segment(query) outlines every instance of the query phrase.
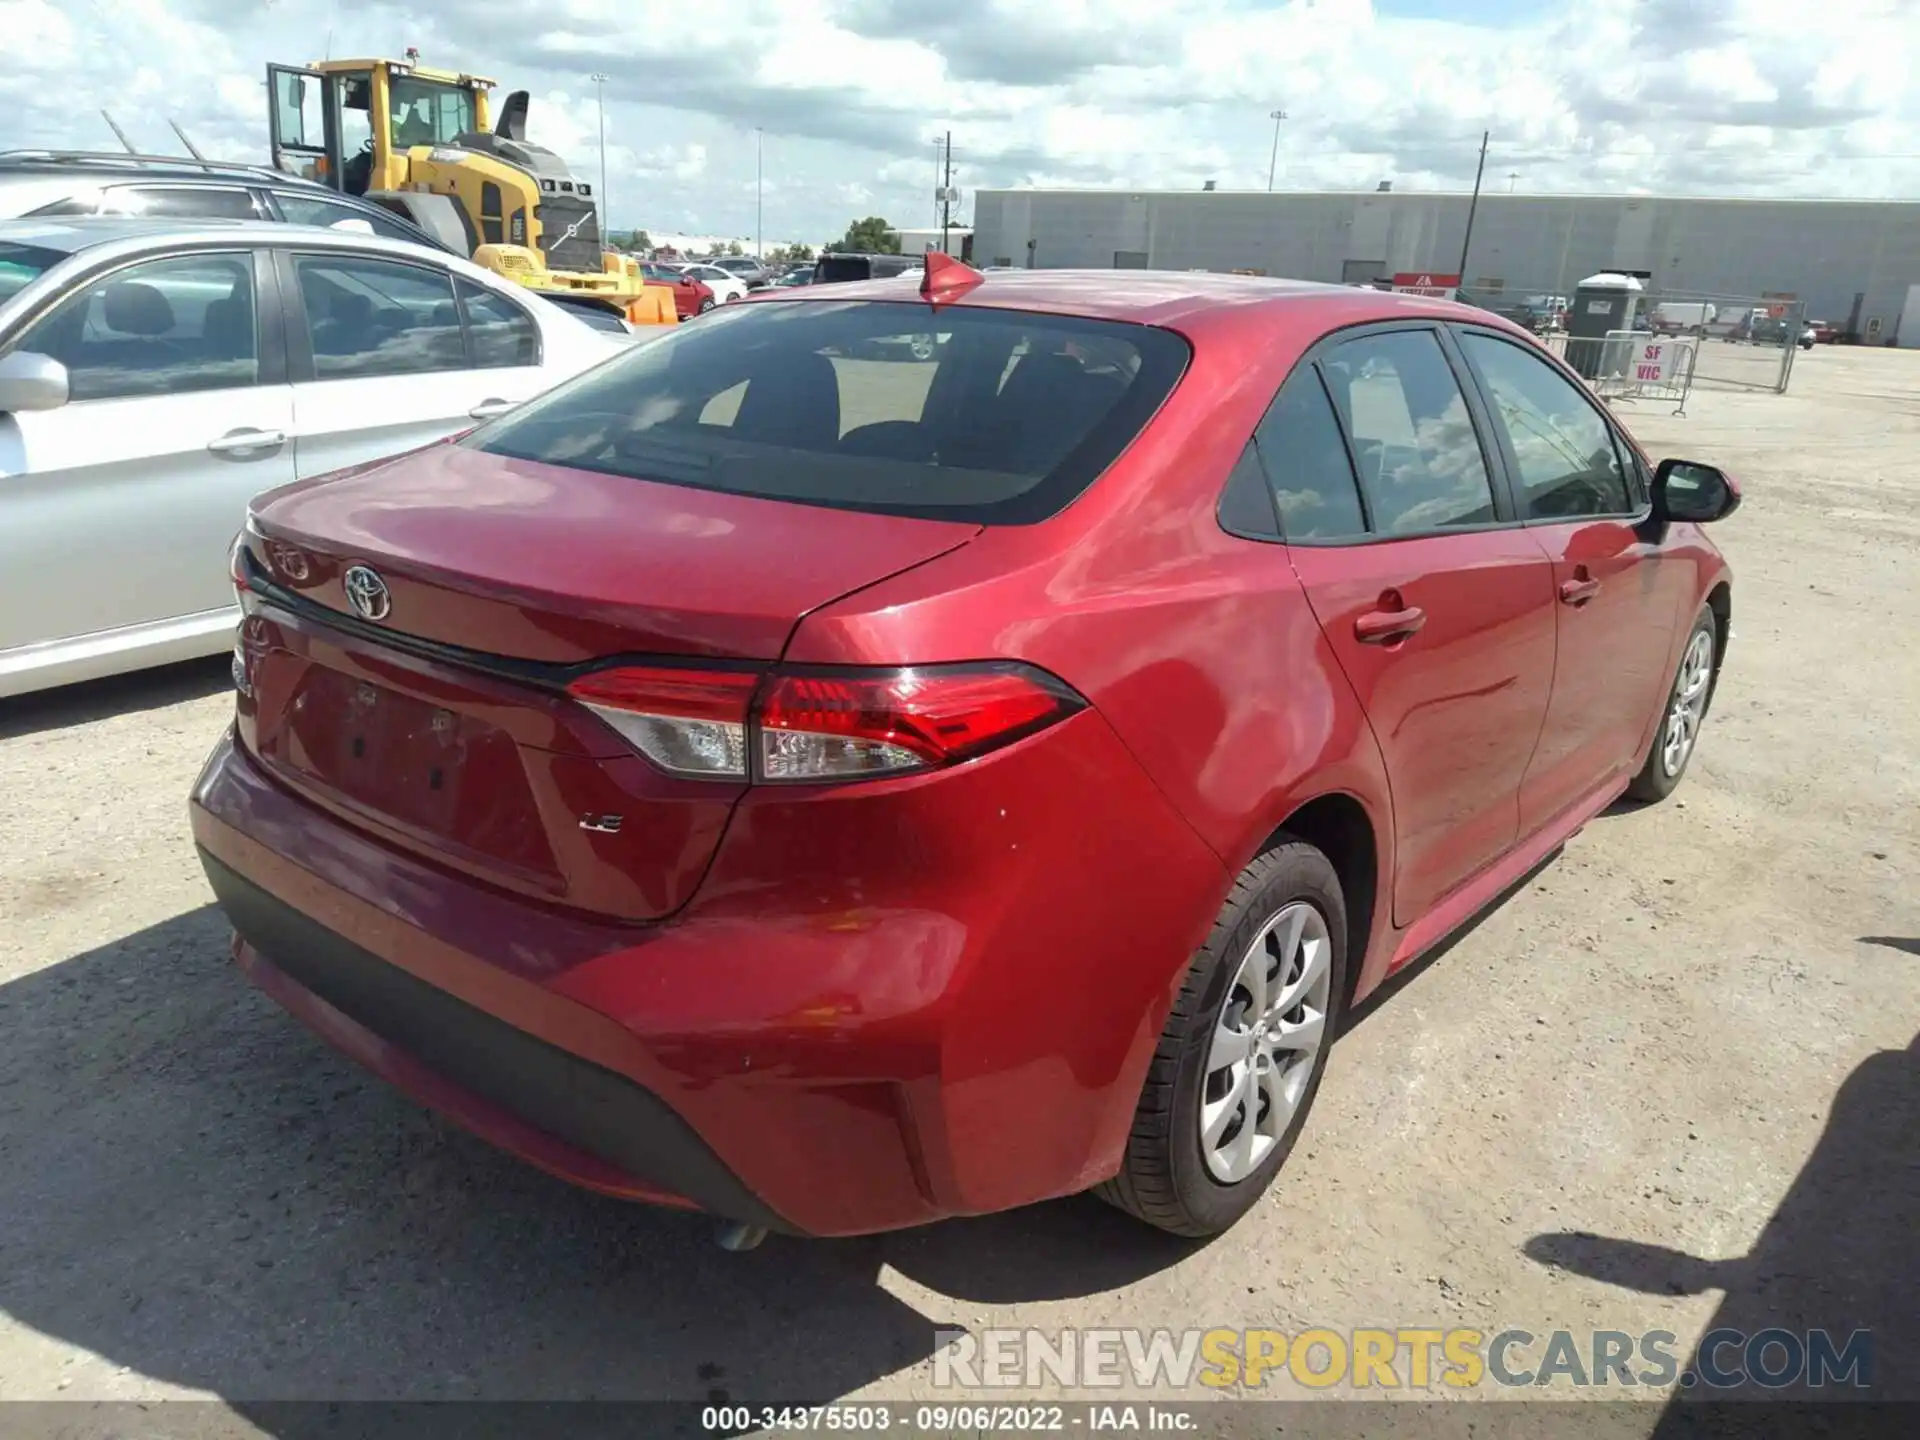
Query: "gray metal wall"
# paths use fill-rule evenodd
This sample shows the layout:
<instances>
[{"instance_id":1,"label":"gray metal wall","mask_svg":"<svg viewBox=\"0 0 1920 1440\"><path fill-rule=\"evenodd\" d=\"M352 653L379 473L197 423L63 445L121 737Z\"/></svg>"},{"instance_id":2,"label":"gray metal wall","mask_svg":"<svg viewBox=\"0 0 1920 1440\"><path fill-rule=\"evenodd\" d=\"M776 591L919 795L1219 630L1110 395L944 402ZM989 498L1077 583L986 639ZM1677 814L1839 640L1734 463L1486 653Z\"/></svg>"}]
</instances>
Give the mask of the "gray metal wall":
<instances>
[{"instance_id":1,"label":"gray metal wall","mask_svg":"<svg viewBox=\"0 0 1920 1440\"><path fill-rule=\"evenodd\" d=\"M1464 281L1503 280L1505 293L1568 293L1579 278L1612 267L1650 271L1657 291L1757 297L1765 292L1790 292L1805 302L1807 316L1844 325L1861 291L1860 330L1878 318L1881 339L1894 334L1909 285L1920 284L1920 202L1716 200L1649 197L1562 197L1486 194L1481 197ZM1145 266L1157 269L1253 269L1292 278L1340 282L1349 262L1377 262L1385 273L1425 270L1452 274L1459 265L1469 197L1414 193L981 191L975 203L975 261L1026 265L1030 240L1038 268ZM1907 345L1920 345L1920 315L1909 317Z\"/></svg>"}]
</instances>

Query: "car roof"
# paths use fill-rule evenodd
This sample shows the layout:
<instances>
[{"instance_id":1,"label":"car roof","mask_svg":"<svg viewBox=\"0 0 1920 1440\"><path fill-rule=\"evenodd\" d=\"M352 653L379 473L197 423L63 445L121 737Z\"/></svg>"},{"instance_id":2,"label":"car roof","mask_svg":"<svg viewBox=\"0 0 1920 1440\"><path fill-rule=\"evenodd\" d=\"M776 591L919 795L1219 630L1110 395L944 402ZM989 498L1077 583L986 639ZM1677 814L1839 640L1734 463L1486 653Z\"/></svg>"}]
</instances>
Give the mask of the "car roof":
<instances>
[{"instance_id":1,"label":"car roof","mask_svg":"<svg viewBox=\"0 0 1920 1440\"><path fill-rule=\"evenodd\" d=\"M227 187L240 183L292 189L327 189L316 181L281 170L245 162L201 161L186 157L122 155L111 152L77 152L42 150L0 150L0 181L29 177L36 179L72 178L90 183L162 181L170 185L182 184Z\"/></svg>"},{"instance_id":2,"label":"car roof","mask_svg":"<svg viewBox=\"0 0 1920 1440\"><path fill-rule=\"evenodd\" d=\"M136 258L156 248L202 248L241 243L250 246L298 247L303 250L335 248L385 254L417 262L424 254L464 276L484 276L492 283L516 289L512 282L468 259L430 245L365 232L261 220L186 219L110 216L0 220L0 241L39 246L72 256L87 252L108 252L102 259Z\"/></svg>"},{"instance_id":3,"label":"car roof","mask_svg":"<svg viewBox=\"0 0 1920 1440\"><path fill-rule=\"evenodd\" d=\"M286 231L307 232L319 227L293 226L274 221L202 218L190 219L125 216L0 219L0 240L34 245L71 254L112 242L158 236L182 240L283 235Z\"/></svg>"},{"instance_id":4,"label":"car roof","mask_svg":"<svg viewBox=\"0 0 1920 1440\"><path fill-rule=\"evenodd\" d=\"M1311 310L1339 324L1400 317L1468 319L1513 329L1479 308L1433 298L1326 283L1226 274L1140 270L1055 270L994 271L952 303L969 306L1037 311L1187 329L1196 325L1231 324L1234 316L1257 309L1271 316L1276 309L1304 319ZM860 300L902 301L904 276L829 284L813 295L793 294L789 303Z\"/></svg>"}]
</instances>

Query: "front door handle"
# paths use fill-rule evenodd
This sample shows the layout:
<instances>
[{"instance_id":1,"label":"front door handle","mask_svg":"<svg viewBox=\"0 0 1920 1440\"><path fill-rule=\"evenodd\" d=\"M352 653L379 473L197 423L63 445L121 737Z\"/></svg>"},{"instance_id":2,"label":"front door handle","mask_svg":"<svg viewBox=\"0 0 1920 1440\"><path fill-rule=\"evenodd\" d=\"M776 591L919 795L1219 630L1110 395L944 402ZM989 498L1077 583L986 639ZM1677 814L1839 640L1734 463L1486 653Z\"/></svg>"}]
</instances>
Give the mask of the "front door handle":
<instances>
[{"instance_id":1,"label":"front door handle","mask_svg":"<svg viewBox=\"0 0 1920 1440\"><path fill-rule=\"evenodd\" d=\"M1590 577L1583 572L1579 572L1573 577L1562 582L1559 587L1559 597L1562 602L1578 607L1585 604L1597 595L1601 588L1601 582Z\"/></svg>"},{"instance_id":2,"label":"front door handle","mask_svg":"<svg viewBox=\"0 0 1920 1440\"><path fill-rule=\"evenodd\" d=\"M1404 607L1399 609L1374 611L1360 615L1354 622L1354 634L1361 643L1381 644L1409 637L1424 627L1427 617L1421 607Z\"/></svg>"},{"instance_id":3,"label":"front door handle","mask_svg":"<svg viewBox=\"0 0 1920 1440\"><path fill-rule=\"evenodd\" d=\"M286 443L287 437L284 431L242 427L231 431L209 442L205 447L209 452L222 455L234 455L240 458L259 458L267 452L280 448Z\"/></svg>"},{"instance_id":4,"label":"front door handle","mask_svg":"<svg viewBox=\"0 0 1920 1440\"><path fill-rule=\"evenodd\" d=\"M475 405L469 412L470 417L476 420L485 420L497 417L515 408L516 402L498 398L490 398Z\"/></svg>"}]
</instances>

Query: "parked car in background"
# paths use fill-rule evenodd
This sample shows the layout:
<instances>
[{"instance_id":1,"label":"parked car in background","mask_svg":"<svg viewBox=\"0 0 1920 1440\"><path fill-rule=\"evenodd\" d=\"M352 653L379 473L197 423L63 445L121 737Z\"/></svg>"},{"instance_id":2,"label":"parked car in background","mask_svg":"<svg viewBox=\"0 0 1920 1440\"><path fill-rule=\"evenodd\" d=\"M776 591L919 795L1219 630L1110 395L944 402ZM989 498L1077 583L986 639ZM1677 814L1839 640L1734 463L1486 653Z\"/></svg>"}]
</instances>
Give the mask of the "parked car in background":
<instances>
[{"instance_id":1,"label":"parked car in background","mask_svg":"<svg viewBox=\"0 0 1920 1440\"><path fill-rule=\"evenodd\" d=\"M1840 337L1840 328L1832 323L1820 320L1806 321L1806 328L1812 332L1814 344L1829 344L1836 343Z\"/></svg>"},{"instance_id":2,"label":"parked car in background","mask_svg":"<svg viewBox=\"0 0 1920 1440\"><path fill-rule=\"evenodd\" d=\"M384 207L274 169L172 157L143 157L104 152L60 151L0 151L0 219L118 215L170 221L258 219L327 227L342 226L455 254L454 248Z\"/></svg>"},{"instance_id":3,"label":"parked car in background","mask_svg":"<svg viewBox=\"0 0 1920 1440\"><path fill-rule=\"evenodd\" d=\"M701 262L683 262L672 267L682 274L707 286L715 300L723 304L744 298L749 292L745 281L713 264Z\"/></svg>"},{"instance_id":4,"label":"parked car in background","mask_svg":"<svg viewBox=\"0 0 1920 1440\"><path fill-rule=\"evenodd\" d=\"M574 296L561 292L529 291L528 294L557 307L594 330L631 340L638 337L640 328L625 319L620 311L584 295ZM648 325L645 329L652 330L658 327Z\"/></svg>"},{"instance_id":5,"label":"parked car in background","mask_svg":"<svg viewBox=\"0 0 1920 1440\"><path fill-rule=\"evenodd\" d=\"M1749 340L1756 316L1764 316L1764 311L1755 310L1752 306L1714 306L1712 314L1708 316L1700 326L1706 336L1734 341Z\"/></svg>"},{"instance_id":6,"label":"parked car in background","mask_svg":"<svg viewBox=\"0 0 1920 1440\"><path fill-rule=\"evenodd\" d=\"M796 288L814 283L814 275L811 266L791 269L774 282L775 288Z\"/></svg>"},{"instance_id":7,"label":"parked car in background","mask_svg":"<svg viewBox=\"0 0 1920 1440\"><path fill-rule=\"evenodd\" d=\"M1686 333L1703 333L1718 318L1718 311L1713 304L1705 302L1668 302L1656 303L1649 318L1653 334L1676 335Z\"/></svg>"},{"instance_id":8,"label":"parked car in background","mask_svg":"<svg viewBox=\"0 0 1920 1440\"><path fill-rule=\"evenodd\" d=\"M625 348L631 332L602 333L563 309L455 256L369 235L265 222L189 222L102 218L0 222L0 697L229 649L237 611L220 562L257 491L423 446L496 415ZM84 556L85 583L72 583L78 556Z\"/></svg>"},{"instance_id":9,"label":"parked car in background","mask_svg":"<svg viewBox=\"0 0 1920 1440\"><path fill-rule=\"evenodd\" d=\"M827 252L818 257L814 267L814 284L842 283L893 277L922 268L924 263L921 257L896 254L878 254Z\"/></svg>"},{"instance_id":10,"label":"parked car in background","mask_svg":"<svg viewBox=\"0 0 1920 1440\"><path fill-rule=\"evenodd\" d=\"M1101 271L976 275L936 262L958 284L931 301L893 281L793 291L683 326L452 444L259 499L234 560L246 614L233 725L191 791L192 832L248 976L349 1054L503 1147L600 1192L709 1210L738 1247L769 1227L814 1236L864 1233L1022 1205L1090 1187L1143 1221L1187 1236L1219 1233L1255 1204L1295 1147L1345 1011L1496 901L1620 795L1661 799L1687 772L1729 638L1731 578L1702 526L1734 510L1739 490L1712 465L1648 461L1616 417L1523 330L1463 304L1240 277ZM932 360L848 363L834 358L924 333L932 314L945 340Z\"/></svg>"},{"instance_id":11,"label":"parked car in background","mask_svg":"<svg viewBox=\"0 0 1920 1440\"><path fill-rule=\"evenodd\" d=\"M743 281L751 290L764 288L771 284L773 277L769 269L762 261L750 256L729 256L714 259L710 263Z\"/></svg>"},{"instance_id":12,"label":"parked car in background","mask_svg":"<svg viewBox=\"0 0 1920 1440\"><path fill-rule=\"evenodd\" d=\"M716 302L712 288L696 277L659 262L643 261L641 265L643 276L647 281L671 286L674 291L676 314L683 320L713 308Z\"/></svg>"}]
</instances>

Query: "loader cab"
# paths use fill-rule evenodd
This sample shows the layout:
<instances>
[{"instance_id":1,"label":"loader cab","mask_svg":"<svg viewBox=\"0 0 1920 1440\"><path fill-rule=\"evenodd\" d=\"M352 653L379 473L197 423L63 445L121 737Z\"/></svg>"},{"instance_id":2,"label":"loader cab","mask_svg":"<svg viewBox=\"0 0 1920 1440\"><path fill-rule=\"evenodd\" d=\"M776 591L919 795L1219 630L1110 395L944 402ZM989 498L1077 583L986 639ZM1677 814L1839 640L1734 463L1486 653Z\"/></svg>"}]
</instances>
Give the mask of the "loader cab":
<instances>
[{"instance_id":1,"label":"loader cab","mask_svg":"<svg viewBox=\"0 0 1920 1440\"><path fill-rule=\"evenodd\" d=\"M272 149L275 165L396 211L448 244L473 256L490 244L538 251L531 263L549 269L598 277L607 273L592 186L572 176L561 156L526 139L527 91L510 93L493 124L488 98L493 80L418 66L411 51L406 63L378 60L335 60L308 67L268 66Z\"/></svg>"},{"instance_id":2,"label":"loader cab","mask_svg":"<svg viewBox=\"0 0 1920 1440\"><path fill-rule=\"evenodd\" d=\"M486 129L489 123L487 96L492 80L383 60L341 60L305 67L268 65L272 149L275 166L355 195L399 190L409 182L410 151L418 147L447 146Z\"/></svg>"}]
</instances>

